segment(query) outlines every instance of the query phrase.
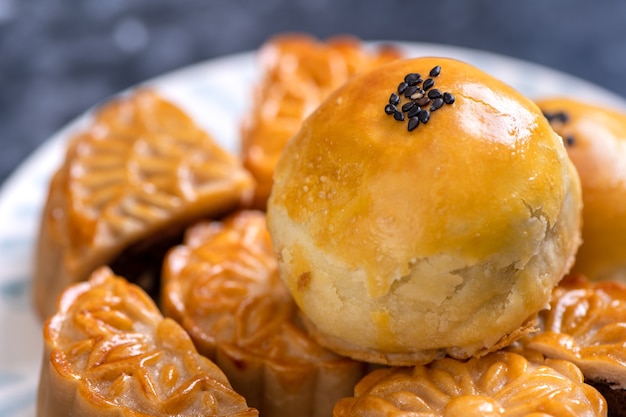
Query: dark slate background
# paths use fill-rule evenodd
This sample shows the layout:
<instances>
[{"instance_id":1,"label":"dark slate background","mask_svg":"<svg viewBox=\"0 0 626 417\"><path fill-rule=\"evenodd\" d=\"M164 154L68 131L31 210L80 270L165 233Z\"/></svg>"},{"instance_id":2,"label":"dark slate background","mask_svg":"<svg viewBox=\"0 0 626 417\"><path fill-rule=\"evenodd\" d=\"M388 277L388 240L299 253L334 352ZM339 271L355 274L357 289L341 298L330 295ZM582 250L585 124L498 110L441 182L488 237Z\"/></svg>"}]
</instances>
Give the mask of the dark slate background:
<instances>
[{"instance_id":1,"label":"dark slate background","mask_svg":"<svg viewBox=\"0 0 626 417\"><path fill-rule=\"evenodd\" d=\"M367 40L395 40L433 42L481 49L520 58L561 70L594 82L626 97L626 1L621 0L305 0L0 0L0 183L31 152L54 132L87 108L121 90L143 80L189 64L219 56L254 49L273 34L286 31L304 31L323 37L341 33L350 33Z\"/></svg>"}]
</instances>

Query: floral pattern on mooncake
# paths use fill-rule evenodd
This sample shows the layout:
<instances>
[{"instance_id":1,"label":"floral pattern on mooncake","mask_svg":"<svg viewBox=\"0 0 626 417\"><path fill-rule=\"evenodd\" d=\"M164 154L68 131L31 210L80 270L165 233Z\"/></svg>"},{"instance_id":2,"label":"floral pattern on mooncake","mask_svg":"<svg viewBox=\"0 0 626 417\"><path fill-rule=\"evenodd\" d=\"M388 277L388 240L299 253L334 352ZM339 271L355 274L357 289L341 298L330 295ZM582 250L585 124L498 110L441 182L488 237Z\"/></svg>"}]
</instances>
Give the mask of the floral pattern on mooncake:
<instances>
[{"instance_id":1,"label":"floral pattern on mooncake","mask_svg":"<svg viewBox=\"0 0 626 417\"><path fill-rule=\"evenodd\" d=\"M591 282L581 276L570 276L565 278L553 292L550 308L543 311L539 316L541 331L527 337L525 345L541 352L546 356L570 360L579 366L587 378L601 379L607 375L619 376L622 388L626 388L626 285L615 281Z\"/></svg>"},{"instance_id":2,"label":"floral pattern on mooncake","mask_svg":"<svg viewBox=\"0 0 626 417\"><path fill-rule=\"evenodd\" d=\"M162 304L165 314L175 318L189 332L199 351L212 359L224 371L236 390L246 397L250 405L258 408L263 416L330 416L334 402L351 393L354 385L363 374L363 364L339 356L317 345L303 329L299 321L298 311L285 286L278 276L269 233L266 228L264 213L256 211L240 211L220 222L202 222L188 229L184 244L173 249L166 257L163 274L164 287Z\"/></svg>"},{"instance_id":3,"label":"floral pattern on mooncake","mask_svg":"<svg viewBox=\"0 0 626 417\"><path fill-rule=\"evenodd\" d=\"M554 290L549 309L542 311L539 316L540 331L529 335L522 341L526 348L534 349L549 357L568 360L576 364L582 371L586 380L603 394L609 403L609 413L611 417L626 416L626 409L623 404L626 399L626 284L615 281L603 281L593 282L579 275L565 277Z\"/></svg>"},{"instance_id":4,"label":"floral pattern on mooncake","mask_svg":"<svg viewBox=\"0 0 626 417\"><path fill-rule=\"evenodd\" d=\"M93 116L69 142L64 162L52 179L42 219L34 281L35 303L43 318L53 313L57 296L66 286L86 279L95 268L107 264L132 244L147 244L145 238L150 237L150 241L174 234L201 217L222 214L237 207L252 197L253 181L238 159L219 147L209 134L200 129L184 111L152 90L140 89L109 101L94 111Z\"/></svg>"},{"instance_id":5,"label":"floral pattern on mooncake","mask_svg":"<svg viewBox=\"0 0 626 417\"><path fill-rule=\"evenodd\" d=\"M259 415L257 411L247 406L246 400L232 389L227 379L217 366L197 352L185 331L171 319L164 319L151 299L138 287L115 275L107 267L95 271L88 282L76 284L65 291L60 299L59 310L46 324L44 331L45 345L38 397L37 417L56 416L186 416L213 416L250 417Z\"/></svg>"},{"instance_id":6,"label":"floral pattern on mooncake","mask_svg":"<svg viewBox=\"0 0 626 417\"><path fill-rule=\"evenodd\" d=\"M539 355L533 355L538 361L530 361L524 356L513 352L497 351L482 357L463 361L446 357L423 366L386 368L374 371L361 380L355 389L355 397L343 399L334 409L334 417L406 417L497 417L501 416L514 417L587 417L606 416L607 410L604 398L592 387L584 383L582 373L572 362L557 360L545 360Z\"/></svg>"}]
</instances>

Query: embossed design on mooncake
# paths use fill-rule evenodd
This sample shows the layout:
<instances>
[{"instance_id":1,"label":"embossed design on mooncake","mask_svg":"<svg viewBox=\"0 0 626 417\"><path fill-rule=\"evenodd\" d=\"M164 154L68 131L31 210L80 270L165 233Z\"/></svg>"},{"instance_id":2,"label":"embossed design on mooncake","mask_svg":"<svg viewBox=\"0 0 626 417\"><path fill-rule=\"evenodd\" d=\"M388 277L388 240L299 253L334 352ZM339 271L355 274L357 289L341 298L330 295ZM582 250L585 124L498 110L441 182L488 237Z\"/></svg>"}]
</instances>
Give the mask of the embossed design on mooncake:
<instances>
[{"instance_id":1,"label":"embossed design on mooncake","mask_svg":"<svg viewBox=\"0 0 626 417\"><path fill-rule=\"evenodd\" d=\"M218 367L206 358L197 353L190 338L178 324L170 319L164 319L151 299L138 287L112 274L108 268L101 268L92 275L89 281L72 286L63 293L59 306L59 312L48 321L44 329L45 348L38 397L38 416L72 415L77 416L119 415L124 416L255 416L259 413L246 405L246 400L232 389L227 379Z\"/></svg>"},{"instance_id":2,"label":"embossed design on mooncake","mask_svg":"<svg viewBox=\"0 0 626 417\"><path fill-rule=\"evenodd\" d=\"M386 368L372 372L360 381L356 387L354 397L343 399L334 409L334 417L415 415L423 417L460 416L526 416L535 415L561 417L583 417L606 416L607 411L604 399L595 389L584 383L582 373L572 362L557 360L545 360L539 355L529 354L534 357L531 362L523 356L512 352L498 351L483 357L462 361L450 358L443 358L424 366Z\"/></svg>"},{"instance_id":3,"label":"embossed design on mooncake","mask_svg":"<svg viewBox=\"0 0 626 417\"><path fill-rule=\"evenodd\" d=\"M301 327L296 307L285 286L278 276L269 233L266 228L264 214L256 211L240 211L221 222L202 222L187 230L184 244L173 249L168 253L164 267L163 308L166 314L178 320L192 337L199 351L215 361L228 377L235 389L247 398L249 405L257 407L264 416L296 415L301 416L328 416L335 401L350 394L363 372L363 364L338 356L316 344Z\"/></svg>"},{"instance_id":4,"label":"embossed design on mooncake","mask_svg":"<svg viewBox=\"0 0 626 417\"><path fill-rule=\"evenodd\" d=\"M619 416L618 408L623 409L622 405L626 388L626 284L615 281L606 281L592 282L582 276L576 275L565 277L553 292L550 308L543 311L539 314L540 331L522 340L527 348L538 350L546 356L572 361L580 368L588 381L602 391L605 396L617 399L615 411L610 407L612 413ZM609 405L613 406L613 401L609 401Z\"/></svg>"},{"instance_id":5,"label":"embossed design on mooncake","mask_svg":"<svg viewBox=\"0 0 626 417\"><path fill-rule=\"evenodd\" d=\"M251 198L253 181L237 159L219 147L207 133L200 129L184 111L151 90L140 89L106 103L95 112L86 129L78 133L69 143L64 164L57 172L52 181L42 221L35 278L35 302L44 316L52 313L56 295L69 284L86 279L92 270L111 261L124 250L148 236L159 237L172 234L201 217L220 214L237 207Z\"/></svg>"}]
</instances>

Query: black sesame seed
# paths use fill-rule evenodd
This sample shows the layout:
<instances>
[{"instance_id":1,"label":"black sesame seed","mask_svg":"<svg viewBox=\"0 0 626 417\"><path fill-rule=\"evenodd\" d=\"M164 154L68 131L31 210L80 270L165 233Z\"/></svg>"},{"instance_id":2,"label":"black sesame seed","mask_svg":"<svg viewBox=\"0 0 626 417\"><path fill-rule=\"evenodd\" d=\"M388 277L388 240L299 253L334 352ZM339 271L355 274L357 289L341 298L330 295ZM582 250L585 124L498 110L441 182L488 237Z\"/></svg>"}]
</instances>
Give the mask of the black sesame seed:
<instances>
[{"instance_id":1,"label":"black sesame seed","mask_svg":"<svg viewBox=\"0 0 626 417\"><path fill-rule=\"evenodd\" d=\"M411 98L409 99L416 100L420 99L425 96L425 91L421 89L419 89L409 97Z\"/></svg>"},{"instance_id":2,"label":"black sesame seed","mask_svg":"<svg viewBox=\"0 0 626 417\"><path fill-rule=\"evenodd\" d=\"M423 82L423 86L421 87L425 90L428 90L434 86L434 81L432 78L428 78Z\"/></svg>"},{"instance_id":3,"label":"black sesame seed","mask_svg":"<svg viewBox=\"0 0 626 417\"><path fill-rule=\"evenodd\" d=\"M410 109L407 114L407 117L411 118L417 116L417 114L423 109L417 105L416 105Z\"/></svg>"},{"instance_id":4,"label":"black sesame seed","mask_svg":"<svg viewBox=\"0 0 626 417\"><path fill-rule=\"evenodd\" d=\"M404 96L408 98L415 93L420 90L419 86L416 85L407 87L404 92Z\"/></svg>"},{"instance_id":5,"label":"black sesame seed","mask_svg":"<svg viewBox=\"0 0 626 417\"><path fill-rule=\"evenodd\" d=\"M441 71L441 67L438 65L437 65L430 70L429 74L431 77L435 77L439 75Z\"/></svg>"},{"instance_id":6,"label":"black sesame seed","mask_svg":"<svg viewBox=\"0 0 626 417\"><path fill-rule=\"evenodd\" d=\"M566 123L569 121L569 116L567 113L560 111L561 112L551 113L544 112L544 115L548 120L551 123L555 122Z\"/></svg>"},{"instance_id":7,"label":"black sesame seed","mask_svg":"<svg viewBox=\"0 0 626 417\"><path fill-rule=\"evenodd\" d=\"M405 76L404 80L409 86L418 84L421 80L421 75L418 73L410 73Z\"/></svg>"},{"instance_id":8,"label":"black sesame seed","mask_svg":"<svg viewBox=\"0 0 626 417\"><path fill-rule=\"evenodd\" d=\"M421 122L425 124L429 121L430 116L430 112L427 110L421 110L418 114L417 116L420 121Z\"/></svg>"},{"instance_id":9,"label":"black sesame seed","mask_svg":"<svg viewBox=\"0 0 626 417\"><path fill-rule=\"evenodd\" d=\"M408 131L412 131L419 125L420 121L418 118L419 117L411 117L408 122Z\"/></svg>"},{"instance_id":10,"label":"black sesame seed","mask_svg":"<svg viewBox=\"0 0 626 417\"><path fill-rule=\"evenodd\" d=\"M398 111L397 110L396 106L392 104L387 104L384 109L385 113L389 115L393 114Z\"/></svg>"},{"instance_id":11,"label":"black sesame seed","mask_svg":"<svg viewBox=\"0 0 626 417\"><path fill-rule=\"evenodd\" d=\"M565 142L567 146L574 146L576 141L574 137L572 136L568 136L565 138Z\"/></svg>"},{"instance_id":12,"label":"black sesame seed","mask_svg":"<svg viewBox=\"0 0 626 417\"><path fill-rule=\"evenodd\" d=\"M419 106L423 106L427 105L430 101L430 99L426 96L425 96L416 101L416 102Z\"/></svg>"},{"instance_id":13,"label":"black sesame seed","mask_svg":"<svg viewBox=\"0 0 626 417\"><path fill-rule=\"evenodd\" d=\"M554 119L563 123L567 123L569 120L569 116L567 113L563 112L559 112L553 115L553 117Z\"/></svg>"},{"instance_id":14,"label":"black sesame seed","mask_svg":"<svg viewBox=\"0 0 626 417\"><path fill-rule=\"evenodd\" d=\"M403 113L399 111L396 111L394 114L394 119L398 121L404 121L404 117L405 118Z\"/></svg>"},{"instance_id":15,"label":"black sesame seed","mask_svg":"<svg viewBox=\"0 0 626 417\"><path fill-rule=\"evenodd\" d=\"M428 91L428 97L431 99L443 98L443 94L437 89L433 89Z\"/></svg>"},{"instance_id":16,"label":"black sesame seed","mask_svg":"<svg viewBox=\"0 0 626 417\"><path fill-rule=\"evenodd\" d=\"M444 92L443 96L443 100L445 104L453 104L455 101L455 99L453 95L447 92Z\"/></svg>"},{"instance_id":17,"label":"black sesame seed","mask_svg":"<svg viewBox=\"0 0 626 417\"><path fill-rule=\"evenodd\" d=\"M392 93L389 99L389 103L395 106L396 105L400 102L400 98L397 94L393 93Z\"/></svg>"},{"instance_id":18,"label":"black sesame seed","mask_svg":"<svg viewBox=\"0 0 626 417\"><path fill-rule=\"evenodd\" d=\"M407 112L413 108L416 104L414 101L410 101L402 105L402 110L403 112Z\"/></svg>"},{"instance_id":19,"label":"black sesame seed","mask_svg":"<svg viewBox=\"0 0 626 417\"><path fill-rule=\"evenodd\" d=\"M403 94L407 88L408 86L409 85L405 82L401 82L398 86L397 90L399 94Z\"/></svg>"},{"instance_id":20,"label":"black sesame seed","mask_svg":"<svg viewBox=\"0 0 626 417\"><path fill-rule=\"evenodd\" d=\"M442 98L438 98L434 100L433 100L430 107L430 111L432 112L437 110L443 106L444 102Z\"/></svg>"}]
</instances>

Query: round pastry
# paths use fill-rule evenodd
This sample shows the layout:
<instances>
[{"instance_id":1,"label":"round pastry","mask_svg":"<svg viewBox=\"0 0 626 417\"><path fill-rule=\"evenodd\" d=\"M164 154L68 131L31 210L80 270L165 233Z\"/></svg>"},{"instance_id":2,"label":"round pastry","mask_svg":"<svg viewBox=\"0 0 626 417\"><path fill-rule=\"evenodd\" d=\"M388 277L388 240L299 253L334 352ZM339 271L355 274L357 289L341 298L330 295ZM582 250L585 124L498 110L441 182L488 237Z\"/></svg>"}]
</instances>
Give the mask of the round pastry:
<instances>
[{"instance_id":1,"label":"round pastry","mask_svg":"<svg viewBox=\"0 0 626 417\"><path fill-rule=\"evenodd\" d=\"M347 82L313 113L287 145L276 168L273 191L268 204L268 222L281 275L307 319L307 327L319 343L347 356L372 362L399 365L426 363L446 353L458 358L472 357L505 346L528 331L537 312L548 303L552 289L572 265L580 240L581 202L579 178L559 138L535 104L502 82L463 62L440 58L416 58L380 66Z\"/></svg>"},{"instance_id":2,"label":"round pastry","mask_svg":"<svg viewBox=\"0 0 626 417\"><path fill-rule=\"evenodd\" d=\"M210 416L251 417L259 415L258 411L249 407L244 398L233 390L224 374L215 364L197 352L186 332L174 321L163 317L152 300L138 287L115 275L108 268L103 267L94 272L88 281L70 287L64 291L60 299L58 312L48 320L44 328L44 353L38 393L37 416L87 416L91 417L108 416L132 417L145 416Z\"/></svg>"},{"instance_id":3,"label":"round pastry","mask_svg":"<svg viewBox=\"0 0 626 417\"><path fill-rule=\"evenodd\" d=\"M604 398L592 387L583 382L583 375L575 365L568 361L544 359L536 355L531 362L517 353L501 351L492 353L484 357L461 361L446 357L427 365L417 366L413 368L395 367L377 370L368 375L357 384L354 397L343 399L334 408L334 417L352 417L365 416L370 417L399 416L448 417L457 416L476 417L521 416L585 417L606 416L607 408Z\"/></svg>"},{"instance_id":4,"label":"round pastry","mask_svg":"<svg viewBox=\"0 0 626 417\"><path fill-rule=\"evenodd\" d=\"M341 398L351 395L354 386L364 374L364 364L339 356L315 343L301 326L297 309L284 284L277 275L276 264L264 213L256 211L239 211L221 221L201 222L188 229L184 243L171 250L166 256L163 271L163 312L179 321L191 336L200 352L213 360L224 372L235 389L266 417L298 416L303 417L319 417L331 415L333 405Z\"/></svg>"},{"instance_id":5,"label":"round pastry","mask_svg":"<svg viewBox=\"0 0 626 417\"><path fill-rule=\"evenodd\" d=\"M587 382L597 388L607 399L609 406L609 415L613 417L626 417L626 350L626 284L608 281L592 282L581 276L567 276L555 289L549 308L541 312L539 316L540 331L529 335L523 339L525 347L537 350L548 357L568 360L576 364L582 371Z\"/></svg>"},{"instance_id":6,"label":"round pastry","mask_svg":"<svg viewBox=\"0 0 626 417\"><path fill-rule=\"evenodd\" d=\"M618 279L626 281L626 113L600 106L567 98L552 98L542 100L537 102L557 133L563 137L569 156L578 170L581 181L583 200L583 224L582 233L583 243L578 252L571 272L584 274L592 280L607 279Z\"/></svg>"}]
</instances>

